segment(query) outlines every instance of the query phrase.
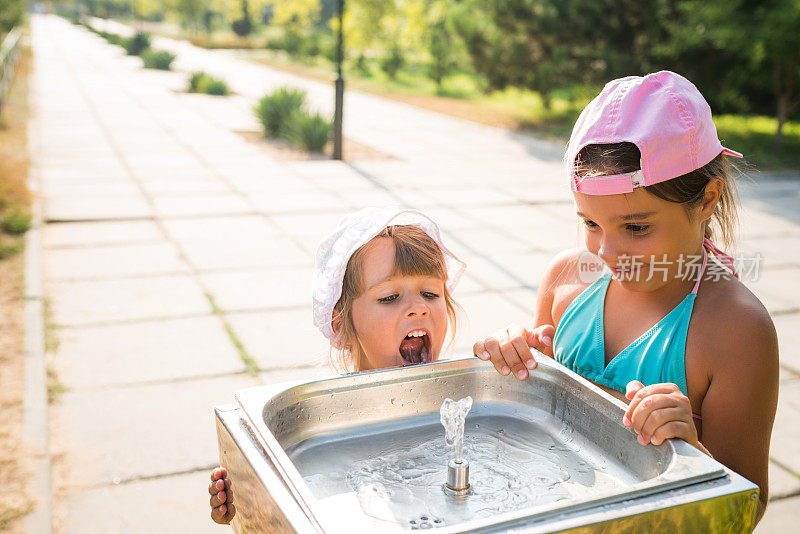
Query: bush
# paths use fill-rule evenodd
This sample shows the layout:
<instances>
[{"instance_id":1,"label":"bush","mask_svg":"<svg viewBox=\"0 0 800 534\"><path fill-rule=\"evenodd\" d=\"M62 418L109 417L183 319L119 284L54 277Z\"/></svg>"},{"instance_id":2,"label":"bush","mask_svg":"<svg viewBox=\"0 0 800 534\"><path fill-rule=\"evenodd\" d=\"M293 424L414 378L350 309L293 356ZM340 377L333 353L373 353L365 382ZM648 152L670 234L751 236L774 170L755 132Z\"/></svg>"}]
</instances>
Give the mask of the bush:
<instances>
[{"instance_id":1,"label":"bush","mask_svg":"<svg viewBox=\"0 0 800 534\"><path fill-rule=\"evenodd\" d=\"M262 126L266 137L276 137L288 135L289 128L293 117L304 105L306 93L305 91L283 87L263 97L254 108L254 112Z\"/></svg>"},{"instance_id":2,"label":"bush","mask_svg":"<svg viewBox=\"0 0 800 534\"><path fill-rule=\"evenodd\" d=\"M210 77L202 81L201 85L200 92L211 95L222 96L229 94L229 89L226 83L220 79Z\"/></svg>"},{"instance_id":3,"label":"bush","mask_svg":"<svg viewBox=\"0 0 800 534\"><path fill-rule=\"evenodd\" d=\"M176 56L172 53L167 51L147 49L141 55L145 68L149 68L163 70L170 70L171 64Z\"/></svg>"},{"instance_id":4,"label":"bush","mask_svg":"<svg viewBox=\"0 0 800 534\"><path fill-rule=\"evenodd\" d=\"M21 211L15 211L0 218L0 227L5 233L13 235L21 235L31 229L31 215Z\"/></svg>"},{"instance_id":5,"label":"bush","mask_svg":"<svg viewBox=\"0 0 800 534\"><path fill-rule=\"evenodd\" d=\"M150 47L150 34L143 32L137 32L134 36L125 40L123 45L128 55L139 55L141 54Z\"/></svg>"},{"instance_id":6,"label":"bush","mask_svg":"<svg viewBox=\"0 0 800 534\"><path fill-rule=\"evenodd\" d=\"M398 46L393 46L389 55L382 59L380 64L381 68L391 79L395 79L398 71L405 65L405 61L401 51Z\"/></svg>"},{"instance_id":7,"label":"bush","mask_svg":"<svg viewBox=\"0 0 800 534\"><path fill-rule=\"evenodd\" d=\"M202 71L196 71L190 75L188 82L188 92L222 96L229 94L229 89L226 83L222 80L214 77Z\"/></svg>"},{"instance_id":8,"label":"bush","mask_svg":"<svg viewBox=\"0 0 800 534\"><path fill-rule=\"evenodd\" d=\"M310 152L321 152L330 139L332 127L332 122L326 119L319 114L312 114L302 111L298 111L293 115L289 135L290 140L293 144Z\"/></svg>"},{"instance_id":9,"label":"bush","mask_svg":"<svg viewBox=\"0 0 800 534\"><path fill-rule=\"evenodd\" d=\"M0 243L0 260L8 258L16 254L22 250L24 244L22 240L16 242L8 245Z\"/></svg>"},{"instance_id":10,"label":"bush","mask_svg":"<svg viewBox=\"0 0 800 534\"><path fill-rule=\"evenodd\" d=\"M190 76L188 80L188 87L187 92L193 93L200 92L200 86L204 79L208 78L210 76L206 73L201 71L194 71Z\"/></svg>"}]
</instances>

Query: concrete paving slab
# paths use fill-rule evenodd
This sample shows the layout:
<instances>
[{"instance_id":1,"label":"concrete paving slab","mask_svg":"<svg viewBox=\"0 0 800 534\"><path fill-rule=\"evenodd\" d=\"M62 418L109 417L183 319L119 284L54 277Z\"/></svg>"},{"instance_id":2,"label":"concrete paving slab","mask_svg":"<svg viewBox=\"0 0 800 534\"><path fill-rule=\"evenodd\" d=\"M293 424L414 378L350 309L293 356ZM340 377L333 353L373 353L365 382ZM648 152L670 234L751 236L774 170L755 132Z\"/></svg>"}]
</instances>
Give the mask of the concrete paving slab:
<instances>
[{"instance_id":1,"label":"concrete paving slab","mask_svg":"<svg viewBox=\"0 0 800 534\"><path fill-rule=\"evenodd\" d=\"M114 479L127 480L133 478L202 469L218 463L218 455L213 410L215 405L233 402L235 390L258 385L257 379L244 375L237 375L132 387L118 387L94 391L66 392L51 410L51 421L59 428L55 434L59 438L52 447L65 452L70 485L76 487L113 483Z\"/></svg>"},{"instance_id":2,"label":"concrete paving slab","mask_svg":"<svg viewBox=\"0 0 800 534\"><path fill-rule=\"evenodd\" d=\"M552 254L536 252L503 253L490 255L492 260L504 266L508 271L512 273L530 287L538 287L547 268L552 261Z\"/></svg>"},{"instance_id":3,"label":"concrete paving slab","mask_svg":"<svg viewBox=\"0 0 800 534\"><path fill-rule=\"evenodd\" d=\"M201 470L194 473L184 474L72 492L64 500L65 514L63 520L65 534L120 534L134 532L166 533L184 532L218 534L231 528L215 524L211 519L207 490L210 471Z\"/></svg>"},{"instance_id":4,"label":"concrete paving slab","mask_svg":"<svg viewBox=\"0 0 800 534\"><path fill-rule=\"evenodd\" d=\"M800 427L797 423L800 419L800 383L783 384L779 389L779 397L770 450L770 457L775 459L788 469L796 473L800 473Z\"/></svg>"},{"instance_id":5,"label":"concrete paving slab","mask_svg":"<svg viewBox=\"0 0 800 534\"><path fill-rule=\"evenodd\" d=\"M261 215L236 215L225 217L205 217L172 219L164 220L162 223L168 235L173 239L180 242L189 242L230 237L250 240L254 242L274 238L280 234L280 230L268 222L266 218Z\"/></svg>"},{"instance_id":6,"label":"concrete paving slab","mask_svg":"<svg viewBox=\"0 0 800 534\"><path fill-rule=\"evenodd\" d=\"M86 279L188 273L190 269L179 256L179 252L173 244L163 240L159 242L56 249L49 251L44 262L44 272L47 280L75 280Z\"/></svg>"},{"instance_id":7,"label":"concrete paving slab","mask_svg":"<svg viewBox=\"0 0 800 534\"><path fill-rule=\"evenodd\" d=\"M234 237L226 239L187 242L182 245L182 249L193 266L200 271L213 271L243 269L250 269L258 267L265 267L270 268L291 266L313 268L313 257L294 242L288 238L272 237L262 240L251 240Z\"/></svg>"},{"instance_id":8,"label":"concrete paving slab","mask_svg":"<svg viewBox=\"0 0 800 534\"><path fill-rule=\"evenodd\" d=\"M60 382L72 390L95 388L238 373L244 371L245 367L218 317L207 316L191 318L60 329L57 333L58 345L52 360Z\"/></svg>"},{"instance_id":9,"label":"concrete paving slab","mask_svg":"<svg viewBox=\"0 0 800 534\"><path fill-rule=\"evenodd\" d=\"M460 256L462 260L467 263L470 276L474 277L478 282L486 287L501 290L520 287L524 283L503 266L490 259L472 254L465 253Z\"/></svg>"},{"instance_id":10,"label":"concrete paving slab","mask_svg":"<svg viewBox=\"0 0 800 534\"><path fill-rule=\"evenodd\" d=\"M292 308L303 307L307 309L311 304L310 282L312 277L312 268L279 268L266 270L219 273L202 273L200 277L214 299L217 306L226 312L268 310L274 308Z\"/></svg>"},{"instance_id":11,"label":"concrete paving slab","mask_svg":"<svg viewBox=\"0 0 800 534\"><path fill-rule=\"evenodd\" d=\"M454 292L453 295L457 300L463 295L478 293L491 289L487 287L476 278L469 275L469 271L465 271Z\"/></svg>"},{"instance_id":12,"label":"concrete paving slab","mask_svg":"<svg viewBox=\"0 0 800 534\"><path fill-rule=\"evenodd\" d=\"M800 286L796 282L800 277L800 268L786 267L788 268L763 269L758 274L757 280L753 280L752 277L744 276L743 281L748 288L761 300L771 314L797 310L800 305Z\"/></svg>"},{"instance_id":13,"label":"concrete paving slab","mask_svg":"<svg viewBox=\"0 0 800 534\"><path fill-rule=\"evenodd\" d=\"M466 295L458 300L460 304L466 312L466 318L459 327L459 331L454 344L456 356L471 354L472 347L475 342L488 336L512 323L523 325L530 323L531 319L531 312L523 309L515 303L510 302L502 295L498 293L487 292L473 295Z\"/></svg>"},{"instance_id":14,"label":"concrete paving slab","mask_svg":"<svg viewBox=\"0 0 800 534\"><path fill-rule=\"evenodd\" d=\"M489 256L497 254L513 252L522 252L530 249L530 244L520 237L515 236L511 236L506 233L493 228L482 227L465 230L449 230L448 235L456 238L477 252Z\"/></svg>"},{"instance_id":15,"label":"concrete paving slab","mask_svg":"<svg viewBox=\"0 0 800 534\"><path fill-rule=\"evenodd\" d=\"M247 351L256 361L260 369L267 370L297 366L326 365L330 345L327 340L313 324L310 309L297 309L250 313L229 313L225 316Z\"/></svg>"},{"instance_id":16,"label":"concrete paving slab","mask_svg":"<svg viewBox=\"0 0 800 534\"><path fill-rule=\"evenodd\" d=\"M330 212L322 212L307 214L298 214L274 215L270 217L287 235L296 236L308 235L315 236L318 241L328 234L335 230L340 220L351 211L332 211Z\"/></svg>"},{"instance_id":17,"label":"concrete paving slab","mask_svg":"<svg viewBox=\"0 0 800 534\"><path fill-rule=\"evenodd\" d=\"M155 222L146 220L134 221L94 222L46 224L43 228L43 247L50 248L76 246L85 246L109 244L148 242L162 240L163 236Z\"/></svg>"},{"instance_id":18,"label":"concrete paving slab","mask_svg":"<svg viewBox=\"0 0 800 534\"><path fill-rule=\"evenodd\" d=\"M800 520L800 496L770 503L762 519L756 527L754 531L755 534L782 534L795 531Z\"/></svg>"},{"instance_id":19,"label":"concrete paving slab","mask_svg":"<svg viewBox=\"0 0 800 534\"><path fill-rule=\"evenodd\" d=\"M50 282L46 284L46 292L51 304L53 324L63 326L76 326L101 323L210 314L212 309L202 290L189 275L171 275L127 279L59 282Z\"/></svg>"},{"instance_id":20,"label":"concrete paving slab","mask_svg":"<svg viewBox=\"0 0 800 534\"><path fill-rule=\"evenodd\" d=\"M755 253L760 253L763 258L763 268L768 269L789 265L800 266L800 236L778 236L776 237L764 237L757 239L752 239L742 240L739 244L738 249L745 258L750 258Z\"/></svg>"},{"instance_id":21,"label":"concrete paving slab","mask_svg":"<svg viewBox=\"0 0 800 534\"><path fill-rule=\"evenodd\" d=\"M99 197L104 198L109 197L136 196L140 195L140 190L136 184L131 180L126 178L113 181L102 182L92 181L88 181L83 183L53 184L49 185L46 191L45 202L55 201L59 199L76 197L85 198Z\"/></svg>"},{"instance_id":22,"label":"concrete paving slab","mask_svg":"<svg viewBox=\"0 0 800 534\"><path fill-rule=\"evenodd\" d=\"M268 215L290 213L306 213L318 210L353 210L353 205L341 196L320 190L299 193L283 192L279 194L271 193L250 193L249 198L260 212Z\"/></svg>"},{"instance_id":23,"label":"concrete paving slab","mask_svg":"<svg viewBox=\"0 0 800 534\"><path fill-rule=\"evenodd\" d=\"M780 361L782 366L788 367L796 373L800 374L800 314L791 314L785 315L774 316L773 320L778 336Z\"/></svg>"},{"instance_id":24,"label":"concrete paving slab","mask_svg":"<svg viewBox=\"0 0 800 534\"><path fill-rule=\"evenodd\" d=\"M266 372L259 373L258 377L262 384L267 385L272 385L293 382L309 381L328 378L334 378L340 376L327 361L323 364L303 367L299 366L293 368L277 369Z\"/></svg>"},{"instance_id":25,"label":"concrete paving slab","mask_svg":"<svg viewBox=\"0 0 800 534\"><path fill-rule=\"evenodd\" d=\"M123 219L152 218L152 209L145 199L139 194L136 195L129 195L99 196L90 198L80 197L70 197L50 198L44 205L45 220L51 221L117 220Z\"/></svg>"},{"instance_id":26,"label":"concrete paving slab","mask_svg":"<svg viewBox=\"0 0 800 534\"><path fill-rule=\"evenodd\" d=\"M142 187L149 195L157 196L164 195L210 193L227 193L231 190L229 186L217 178L208 178L188 177L181 179L154 179L141 181Z\"/></svg>"},{"instance_id":27,"label":"concrete paving slab","mask_svg":"<svg viewBox=\"0 0 800 534\"><path fill-rule=\"evenodd\" d=\"M800 475L791 472L779 466L771 461L769 464L769 485L770 499L772 500L800 494Z\"/></svg>"},{"instance_id":28,"label":"concrete paving slab","mask_svg":"<svg viewBox=\"0 0 800 534\"><path fill-rule=\"evenodd\" d=\"M191 195L173 194L169 195L163 194L152 197L156 213L161 217L196 216L225 215L238 215L251 214L255 212L254 207L238 194L232 193L209 193L200 195L196 194Z\"/></svg>"}]
</instances>

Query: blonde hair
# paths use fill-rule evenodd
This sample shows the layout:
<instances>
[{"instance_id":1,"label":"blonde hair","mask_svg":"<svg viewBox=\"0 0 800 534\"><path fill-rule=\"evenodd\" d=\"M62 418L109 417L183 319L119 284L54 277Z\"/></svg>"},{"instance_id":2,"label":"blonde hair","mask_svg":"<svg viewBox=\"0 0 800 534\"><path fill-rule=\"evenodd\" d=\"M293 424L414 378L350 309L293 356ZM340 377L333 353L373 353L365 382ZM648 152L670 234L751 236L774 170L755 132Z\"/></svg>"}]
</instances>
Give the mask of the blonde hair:
<instances>
[{"instance_id":1,"label":"blonde hair","mask_svg":"<svg viewBox=\"0 0 800 534\"><path fill-rule=\"evenodd\" d=\"M711 239L718 237L727 249L734 248L735 242L739 198L734 175L740 172L722 152L710 162L700 168L678 177L644 187L645 190L659 198L670 202L683 204L687 212L700 205L704 197L706 186L713 178L721 179L723 187L721 195L712 215L706 224L704 237ZM576 176L581 177L605 176L632 172L640 169L641 154L637 146L629 142L587 145L579 152L574 163Z\"/></svg>"},{"instance_id":2,"label":"blonde hair","mask_svg":"<svg viewBox=\"0 0 800 534\"><path fill-rule=\"evenodd\" d=\"M418 227L409 225L394 225L387 227L372 239L355 251L348 261L342 285L342 293L334 308L334 314L338 314L335 336L331 344L330 361L332 367L341 373L363 371L365 356L357 337L352 317L352 308L354 300L364 292L363 270L365 254L378 238L388 238L393 240L395 248L395 259L393 275L412 276L432 276L447 282L447 271L444 255L434 239ZM444 284L443 295L451 334L455 332L457 317L457 305Z\"/></svg>"}]
</instances>

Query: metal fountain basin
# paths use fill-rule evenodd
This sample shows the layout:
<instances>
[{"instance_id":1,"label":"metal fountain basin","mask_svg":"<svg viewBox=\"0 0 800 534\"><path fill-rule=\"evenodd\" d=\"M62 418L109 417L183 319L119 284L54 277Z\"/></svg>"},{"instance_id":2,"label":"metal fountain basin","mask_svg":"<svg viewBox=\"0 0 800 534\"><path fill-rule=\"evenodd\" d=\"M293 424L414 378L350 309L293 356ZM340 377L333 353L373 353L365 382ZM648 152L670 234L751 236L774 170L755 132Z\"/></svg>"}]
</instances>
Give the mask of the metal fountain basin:
<instances>
[{"instance_id":1,"label":"metal fountain basin","mask_svg":"<svg viewBox=\"0 0 800 534\"><path fill-rule=\"evenodd\" d=\"M538 366L526 382L499 375L490 364L472 358L302 382L276 384L237 391L237 403L216 408L221 460L232 481L237 513L233 526L237 532L391 532L436 526L438 532L603 532L633 527L637 530L669 528L739 532L751 529L759 488L681 440L670 440L659 446L639 446L634 432L620 423L626 405L546 356L537 356ZM505 504L494 514L469 509L471 496L466 497L463 514L436 489L410 487L408 503L387 508L376 515L364 507L363 495L343 483L326 486L309 483L322 473L345 473L369 459L379 461L391 451L404 450L428 443L433 454L444 445L444 431L439 421L439 408L446 397L458 399L470 395L474 405L467 418L465 435L477 448L507 431L524 443L548 444L561 452L564 461L557 468L565 481L544 489L516 507ZM473 485L481 483L481 467L492 467L484 460L471 462ZM421 504L448 512L446 520L429 517L428 507L415 514ZM538 463L520 463L524 475L534 474ZM445 481L446 465L441 464L441 483Z\"/></svg>"}]
</instances>

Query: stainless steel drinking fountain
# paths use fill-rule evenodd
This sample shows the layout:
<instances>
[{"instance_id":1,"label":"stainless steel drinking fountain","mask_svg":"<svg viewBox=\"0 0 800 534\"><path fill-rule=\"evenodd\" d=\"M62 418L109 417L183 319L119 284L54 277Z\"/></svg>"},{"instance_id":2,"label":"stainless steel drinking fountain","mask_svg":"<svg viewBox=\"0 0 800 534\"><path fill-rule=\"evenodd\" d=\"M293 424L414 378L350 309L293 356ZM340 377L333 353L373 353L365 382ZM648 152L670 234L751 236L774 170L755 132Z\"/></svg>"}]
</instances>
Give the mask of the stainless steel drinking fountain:
<instances>
[{"instance_id":1,"label":"stainless steel drinking fountain","mask_svg":"<svg viewBox=\"0 0 800 534\"><path fill-rule=\"evenodd\" d=\"M433 528L441 533L640 532L739 532L751 530L758 499L758 487L681 440L670 440L659 446L639 446L634 432L620 423L626 405L550 359L543 356L526 382L499 375L490 364L472 358L296 383L265 386L238 391L235 403L215 408L221 463L228 471L238 512L232 524L237 533L290 533L389 532ZM470 396L475 404L466 419L463 464L449 463L438 411L444 399Z\"/></svg>"}]
</instances>

